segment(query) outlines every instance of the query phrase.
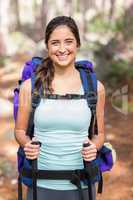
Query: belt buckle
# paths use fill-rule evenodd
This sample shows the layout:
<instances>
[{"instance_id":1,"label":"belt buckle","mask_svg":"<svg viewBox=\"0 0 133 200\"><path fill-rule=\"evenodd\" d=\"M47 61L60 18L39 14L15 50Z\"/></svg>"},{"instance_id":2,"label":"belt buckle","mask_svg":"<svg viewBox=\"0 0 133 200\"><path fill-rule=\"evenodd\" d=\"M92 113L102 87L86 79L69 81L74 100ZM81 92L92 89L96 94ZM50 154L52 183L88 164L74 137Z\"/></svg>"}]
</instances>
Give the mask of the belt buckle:
<instances>
[{"instance_id":1,"label":"belt buckle","mask_svg":"<svg viewBox=\"0 0 133 200\"><path fill-rule=\"evenodd\" d=\"M75 185L77 185L80 181L80 171L79 170L75 170L72 174L71 179L71 183Z\"/></svg>"}]
</instances>

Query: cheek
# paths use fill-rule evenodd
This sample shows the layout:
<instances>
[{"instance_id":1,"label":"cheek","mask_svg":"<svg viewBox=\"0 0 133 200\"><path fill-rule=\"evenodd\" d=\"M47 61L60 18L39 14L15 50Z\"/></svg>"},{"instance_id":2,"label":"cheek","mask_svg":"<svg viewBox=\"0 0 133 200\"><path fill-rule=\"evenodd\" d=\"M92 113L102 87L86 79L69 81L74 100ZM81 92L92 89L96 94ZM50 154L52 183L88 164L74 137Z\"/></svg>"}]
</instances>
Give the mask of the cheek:
<instances>
[{"instance_id":1,"label":"cheek","mask_svg":"<svg viewBox=\"0 0 133 200\"><path fill-rule=\"evenodd\" d=\"M75 55L77 52L77 46L75 45L66 45L65 47L66 51L68 51L70 53ZM54 56L57 52L58 54L59 47L53 46L55 47L52 47L48 48L48 55L50 56Z\"/></svg>"},{"instance_id":2,"label":"cheek","mask_svg":"<svg viewBox=\"0 0 133 200\"><path fill-rule=\"evenodd\" d=\"M77 50L77 47L73 46L68 46L67 49L70 53L72 53L76 54Z\"/></svg>"},{"instance_id":3,"label":"cheek","mask_svg":"<svg viewBox=\"0 0 133 200\"><path fill-rule=\"evenodd\" d=\"M50 48L48 51L48 55L52 55L51 56L55 54L57 52L57 48L55 46L54 48Z\"/></svg>"},{"instance_id":4,"label":"cheek","mask_svg":"<svg viewBox=\"0 0 133 200\"><path fill-rule=\"evenodd\" d=\"M51 55L55 54L55 52L56 52L58 48L55 46L51 46L53 45L48 44L48 49L47 47L48 52L49 53L47 54L53 56Z\"/></svg>"}]
</instances>

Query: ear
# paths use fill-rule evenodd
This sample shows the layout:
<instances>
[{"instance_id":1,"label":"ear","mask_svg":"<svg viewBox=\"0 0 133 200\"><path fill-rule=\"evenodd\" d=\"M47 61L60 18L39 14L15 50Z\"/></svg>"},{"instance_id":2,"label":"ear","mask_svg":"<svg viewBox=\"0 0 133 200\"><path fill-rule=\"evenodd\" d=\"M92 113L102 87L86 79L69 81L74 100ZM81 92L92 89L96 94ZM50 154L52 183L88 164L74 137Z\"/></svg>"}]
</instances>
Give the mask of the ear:
<instances>
[{"instance_id":1,"label":"ear","mask_svg":"<svg viewBox=\"0 0 133 200\"><path fill-rule=\"evenodd\" d=\"M77 44L77 50L81 49L80 48L80 45Z\"/></svg>"}]
</instances>

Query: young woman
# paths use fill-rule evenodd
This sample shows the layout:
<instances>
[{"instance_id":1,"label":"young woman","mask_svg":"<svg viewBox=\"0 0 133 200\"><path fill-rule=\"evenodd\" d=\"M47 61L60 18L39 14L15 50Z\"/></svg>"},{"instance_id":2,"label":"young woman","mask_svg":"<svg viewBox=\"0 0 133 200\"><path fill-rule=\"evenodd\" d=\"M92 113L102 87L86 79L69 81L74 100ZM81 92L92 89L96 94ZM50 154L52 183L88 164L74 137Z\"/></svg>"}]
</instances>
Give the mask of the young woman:
<instances>
[{"instance_id":1,"label":"young woman","mask_svg":"<svg viewBox=\"0 0 133 200\"><path fill-rule=\"evenodd\" d=\"M48 170L66 170L83 169L83 159L86 161L91 161L96 158L97 150L104 144L104 111L105 95L104 86L98 80L98 99L96 111L98 127L98 135L94 136L91 141L88 138L88 128L90 124L91 116L90 110L85 99L76 100L56 99L54 100L42 98L40 103L35 112L34 121L35 131L33 140L37 139L41 142L42 146L31 144L31 139L26 134L27 125L31 106L31 80L27 80L22 84L19 99L19 107L15 131L15 136L17 141L24 149L27 159L33 159L38 158L38 168ZM79 32L74 20L70 17L64 16L59 16L50 21L46 28L45 41L48 52L48 58L46 58L38 68L36 73L37 79L35 85L35 92L38 93L40 84L42 84L44 90L43 92L47 94L51 93L52 94L64 95L68 93L75 94L84 94L79 72L75 67L75 61L77 52L80 46L80 39ZM45 180L37 180L37 188L38 200L79 200L79 194L76 186L72 184L69 180ZM84 200L89 200L87 185L82 184ZM27 196L27 200L32 200L32 188L28 188ZM96 199L95 189L95 185L92 183L93 199L94 200ZM83 148L83 143L88 143L91 145Z\"/></svg>"}]
</instances>

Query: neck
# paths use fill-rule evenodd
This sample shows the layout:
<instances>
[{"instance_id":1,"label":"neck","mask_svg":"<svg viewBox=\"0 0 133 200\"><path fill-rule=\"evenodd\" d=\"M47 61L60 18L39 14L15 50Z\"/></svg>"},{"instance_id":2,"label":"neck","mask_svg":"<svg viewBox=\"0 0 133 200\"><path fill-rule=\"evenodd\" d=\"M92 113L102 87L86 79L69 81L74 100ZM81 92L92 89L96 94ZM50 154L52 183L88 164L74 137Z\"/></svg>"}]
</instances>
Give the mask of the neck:
<instances>
[{"instance_id":1,"label":"neck","mask_svg":"<svg viewBox=\"0 0 133 200\"><path fill-rule=\"evenodd\" d=\"M76 74L74 73L78 71L75 69L75 63L73 63L68 66L60 66L54 65L55 71L55 75L53 76L58 77L69 77L73 75L74 74Z\"/></svg>"}]
</instances>

